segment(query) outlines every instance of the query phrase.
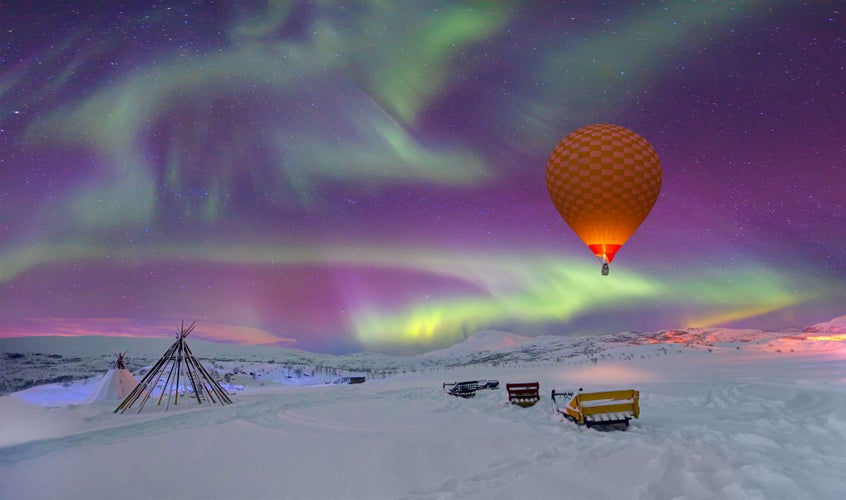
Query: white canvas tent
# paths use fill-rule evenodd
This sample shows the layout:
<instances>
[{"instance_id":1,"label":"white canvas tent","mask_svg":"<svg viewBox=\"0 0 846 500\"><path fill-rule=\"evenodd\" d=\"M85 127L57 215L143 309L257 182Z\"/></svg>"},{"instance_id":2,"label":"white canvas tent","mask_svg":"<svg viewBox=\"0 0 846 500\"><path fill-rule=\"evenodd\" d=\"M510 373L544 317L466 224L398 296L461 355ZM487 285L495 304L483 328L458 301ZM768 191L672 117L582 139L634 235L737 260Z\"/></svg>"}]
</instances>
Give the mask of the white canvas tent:
<instances>
[{"instance_id":1,"label":"white canvas tent","mask_svg":"<svg viewBox=\"0 0 846 500\"><path fill-rule=\"evenodd\" d=\"M116 359L107 372L102 378L87 401L87 403L94 403L104 401L117 400L121 400L127 397L138 384L138 380L133 376L125 366L124 355L122 353L117 355Z\"/></svg>"}]
</instances>

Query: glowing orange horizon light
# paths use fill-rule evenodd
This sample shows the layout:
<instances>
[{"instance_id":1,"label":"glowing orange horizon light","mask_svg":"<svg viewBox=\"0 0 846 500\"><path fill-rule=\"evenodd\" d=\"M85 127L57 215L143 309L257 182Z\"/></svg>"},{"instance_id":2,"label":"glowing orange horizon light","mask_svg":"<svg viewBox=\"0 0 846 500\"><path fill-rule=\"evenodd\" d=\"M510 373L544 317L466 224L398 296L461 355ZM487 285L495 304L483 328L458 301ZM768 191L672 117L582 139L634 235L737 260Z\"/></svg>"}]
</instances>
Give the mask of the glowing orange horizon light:
<instances>
[{"instance_id":1,"label":"glowing orange horizon light","mask_svg":"<svg viewBox=\"0 0 846 500\"><path fill-rule=\"evenodd\" d=\"M813 336L809 336L805 337L805 340L818 341L827 341L846 342L846 333L842 334L824 335Z\"/></svg>"}]
</instances>

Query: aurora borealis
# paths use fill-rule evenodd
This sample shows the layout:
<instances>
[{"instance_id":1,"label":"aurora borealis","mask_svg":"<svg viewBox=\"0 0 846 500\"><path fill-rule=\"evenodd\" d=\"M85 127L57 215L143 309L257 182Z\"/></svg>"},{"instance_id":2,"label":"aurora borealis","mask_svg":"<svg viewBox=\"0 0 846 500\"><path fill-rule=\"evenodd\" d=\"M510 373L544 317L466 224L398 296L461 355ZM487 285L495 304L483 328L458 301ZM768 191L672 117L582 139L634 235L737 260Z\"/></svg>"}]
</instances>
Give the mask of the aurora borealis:
<instances>
[{"instance_id":1,"label":"aurora borealis","mask_svg":"<svg viewBox=\"0 0 846 500\"><path fill-rule=\"evenodd\" d=\"M525 335L577 335L699 326L799 328L846 313L846 32L839 2L748 1L588 2L285 2L68 2L2 3L0 19L0 335L171 335L181 320L198 322L194 336L241 343L266 343L324 352L374 351L412 353L447 346L481 329L502 329ZM564 134L589 123L615 123L636 131L651 143L661 159L664 180L660 197L644 223L618 254L607 277L599 276L599 262L558 216L543 182L547 157Z\"/></svg>"}]
</instances>

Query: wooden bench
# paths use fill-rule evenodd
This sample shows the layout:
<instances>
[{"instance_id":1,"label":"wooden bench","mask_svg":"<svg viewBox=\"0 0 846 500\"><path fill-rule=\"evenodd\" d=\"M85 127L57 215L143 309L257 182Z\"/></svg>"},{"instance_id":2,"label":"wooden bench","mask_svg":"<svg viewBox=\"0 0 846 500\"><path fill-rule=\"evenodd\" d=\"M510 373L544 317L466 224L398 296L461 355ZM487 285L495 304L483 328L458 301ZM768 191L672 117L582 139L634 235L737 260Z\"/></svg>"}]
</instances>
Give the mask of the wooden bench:
<instances>
[{"instance_id":1,"label":"wooden bench","mask_svg":"<svg viewBox=\"0 0 846 500\"><path fill-rule=\"evenodd\" d=\"M532 382L530 383L507 383L506 388L508 393L509 401L513 404L523 407L528 407L532 406L538 402L540 398L539 393L539 382Z\"/></svg>"}]
</instances>

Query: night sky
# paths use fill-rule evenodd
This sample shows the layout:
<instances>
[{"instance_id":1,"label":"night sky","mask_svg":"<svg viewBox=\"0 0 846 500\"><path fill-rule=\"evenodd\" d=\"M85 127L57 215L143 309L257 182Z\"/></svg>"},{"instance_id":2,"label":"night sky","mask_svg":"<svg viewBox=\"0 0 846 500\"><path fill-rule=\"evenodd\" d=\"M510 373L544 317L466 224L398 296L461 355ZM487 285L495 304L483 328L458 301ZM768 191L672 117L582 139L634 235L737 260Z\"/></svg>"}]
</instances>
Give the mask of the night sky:
<instances>
[{"instance_id":1,"label":"night sky","mask_svg":"<svg viewBox=\"0 0 846 500\"><path fill-rule=\"evenodd\" d=\"M799 329L846 313L846 6L837 1L684 1L657 2L287 2L283 1L121 2L3 2L0 13L0 335L172 335L181 320L198 322L194 337L245 343L267 343L329 353L364 351L411 353L447 346L483 329L499 329L525 335L581 335L703 326ZM560 218L544 185L546 161L555 146L567 133L591 123L612 123L635 130L656 149L664 172L660 197L646 220L617 254L608 276L600 276L600 262Z\"/></svg>"}]
</instances>

